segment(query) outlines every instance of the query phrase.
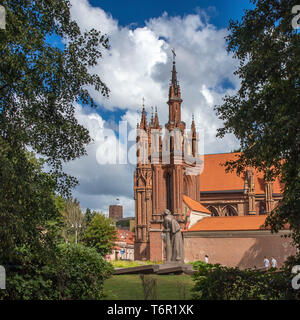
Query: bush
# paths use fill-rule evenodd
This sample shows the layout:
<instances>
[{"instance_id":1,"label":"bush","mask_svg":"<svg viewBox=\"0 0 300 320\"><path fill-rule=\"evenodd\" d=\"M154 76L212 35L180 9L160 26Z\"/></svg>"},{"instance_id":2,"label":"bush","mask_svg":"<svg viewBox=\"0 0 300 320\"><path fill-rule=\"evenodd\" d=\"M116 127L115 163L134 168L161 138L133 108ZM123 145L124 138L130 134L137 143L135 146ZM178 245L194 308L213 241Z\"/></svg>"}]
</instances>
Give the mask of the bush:
<instances>
[{"instance_id":1,"label":"bush","mask_svg":"<svg viewBox=\"0 0 300 320\"><path fill-rule=\"evenodd\" d=\"M1 290L0 295L0 299L21 300L55 300L60 299L65 300L70 299L74 300L79 299L103 299L103 288L104 280L108 278L113 272L112 266L108 263L92 248L88 248L79 244L62 244L57 247L56 253L56 257L43 265L32 259L24 265L16 266L7 269L7 273L6 290Z\"/></svg>"},{"instance_id":2,"label":"bush","mask_svg":"<svg viewBox=\"0 0 300 320\"><path fill-rule=\"evenodd\" d=\"M193 299L206 300L270 300L293 299L299 299L299 292L291 287L291 279L293 276L290 271L290 268L286 267L279 271L273 270L265 272L254 269L241 270L237 268L231 268L218 265L205 265L200 262L193 263L197 271L194 277L195 284L193 290Z\"/></svg>"},{"instance_id":3,"label":"bush","mask_svg":"<svg viewBox=\"0 0 300 320\"><path fill-rule=\"evenodd\" d=\"M104 280L108 278L113 272L112 266L108 263L98 254L94 248L88 248L82 245L75 244L69 245L64 244L59 247L60 251L60 257L59 262L55 271L57 277L59 293L59 299L99 299L103 298L103 288Z\"/></svg>"}]
</instances>

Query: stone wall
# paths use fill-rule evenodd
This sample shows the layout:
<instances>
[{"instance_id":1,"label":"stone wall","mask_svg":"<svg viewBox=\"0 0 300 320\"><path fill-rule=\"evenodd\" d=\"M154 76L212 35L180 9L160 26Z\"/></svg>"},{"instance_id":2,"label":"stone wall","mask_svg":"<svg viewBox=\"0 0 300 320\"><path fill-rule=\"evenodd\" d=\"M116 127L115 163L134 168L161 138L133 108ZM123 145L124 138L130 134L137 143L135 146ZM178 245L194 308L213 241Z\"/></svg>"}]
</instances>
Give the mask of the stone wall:
<instances>
[{"instance_id":1,"label":"stone wall","mask_svg":"<svg viewBox=\"0 0 300 320\"><path fill-rule=\"evenodd\" d=\"M287 235L290 231L281 231L277 234L273 234L267 230L261 230L257 231L233 231L227 232L223 231L219 232L190 231L184 232L184 240L185 262L195 261L200 260L204 261L204 256L208 254L210 263L219 263L222 265L243 268L263 267L264 255L270 259L273 255L278 263L279 268L283 263L287 257L296 253L296 249L291 244L291 239L280 236Z\"/></svg>"}]
</instances>

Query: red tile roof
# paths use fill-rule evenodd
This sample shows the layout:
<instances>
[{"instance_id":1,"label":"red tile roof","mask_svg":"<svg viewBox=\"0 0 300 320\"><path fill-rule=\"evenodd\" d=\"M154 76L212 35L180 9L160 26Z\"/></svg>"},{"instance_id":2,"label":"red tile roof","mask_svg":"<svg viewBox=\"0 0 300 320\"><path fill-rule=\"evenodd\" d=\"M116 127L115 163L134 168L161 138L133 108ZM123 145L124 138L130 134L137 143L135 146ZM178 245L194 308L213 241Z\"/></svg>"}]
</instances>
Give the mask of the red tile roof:
<instances>
[{"instance_id":1,"label":"red tile roof","mask_svg":"<svg viewBox=\"0 0 300 320\"><path fill-rule=\"evenodd\" d=\"M221 154L210 154L204 155L204 166L202 174L200 176L200 192L211 191L223 191L240 190L244 189L244 176L242 173L239 177L235 171L226 173L225 168L227 168L221 164L231 160L237 160L240 153L223 153ZM254 174L255 194L265 194L264 183L264 178L263 180L264 173L254 170ZM277 178L273 184L273 193L282 193L283 186Z\"/></svg>"},{"instance_id":2,"label":"red tile roof","mask_svg":"<svg viewBox=\"0 0 300 320\"><path fill-rule=\"evenodd\" d=\"M117 241L115 242L126 242L128 244L134 244L134 232L129 231L125 230L117 229Z\"/></svg>"},{"instance_id":3,"label":"red tile roof","mask_svg":"<svg viewBox=\"0 0 300 320\"><path fill-rule=\"evenodd\" d=\"M205 213L210 214L212 213L200 203L201 202L196 201L185 195L183 196L183 200L188 207L193 211L201 212Z\"/></svg>"},{"instance_id":4,"label":"red tile roof","mask_svg":"<svg viewBox=\"0 0 300 320\"><path fill-rule=\"evenodd\" d=\"M260 230L262 226L265 222L267 215L258 215L256 216L238 216L216 217L207 217L202 219L190 228L188 231L230 231L253 230Z\"/></svg>"}]
</instances>

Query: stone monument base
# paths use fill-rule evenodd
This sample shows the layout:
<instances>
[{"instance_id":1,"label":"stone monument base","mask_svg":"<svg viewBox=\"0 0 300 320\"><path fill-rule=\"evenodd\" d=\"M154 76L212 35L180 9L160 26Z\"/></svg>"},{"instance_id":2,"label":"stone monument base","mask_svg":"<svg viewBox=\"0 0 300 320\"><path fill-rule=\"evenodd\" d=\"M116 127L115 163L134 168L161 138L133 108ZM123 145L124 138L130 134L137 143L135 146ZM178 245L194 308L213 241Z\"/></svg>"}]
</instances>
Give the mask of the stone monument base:
<instances>
[{"instance_id":1,"label":"stone monument base","mask_svg":"<svg viewBox=\"0 0 300 320\"><path fill-rule=\"evenodd\" d=\"M153 265L148 265L135 267L125 268L115 269L114 275L128 274L155 274L159 275L172 274L187 274L191 275L194 274L193 265L189 264L185 264L182 262L171 261L163 264Z\"/></svg>"}]
</instances>

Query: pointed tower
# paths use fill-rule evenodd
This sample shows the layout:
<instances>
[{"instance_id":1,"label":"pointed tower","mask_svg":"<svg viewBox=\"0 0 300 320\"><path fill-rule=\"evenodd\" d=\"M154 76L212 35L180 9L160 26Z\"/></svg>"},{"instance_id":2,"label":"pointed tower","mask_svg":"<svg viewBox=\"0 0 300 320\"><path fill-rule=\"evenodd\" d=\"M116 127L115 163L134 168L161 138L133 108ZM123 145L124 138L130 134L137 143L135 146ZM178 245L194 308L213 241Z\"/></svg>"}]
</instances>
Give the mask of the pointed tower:
<instances>
[{"instance_id":1,"label":"pointed tower","mask_svg":"<svg viewBox=\"0 0 300 320\"><path fill-rule=\"evenodd\" d=\"M200 201L200 174L191 174L191 169L195 171L196 165L191 162L187 163L184 157L184 138L186 125L181 119L181 93L176 71L175 52L173 51L172 73L170 86L168 103L169 109L169 117L168 121L165 125L166 131L162 137L162 129L156 109L148 124L144 105L142 112L140 123L138 126L139 131L137 139L138 145L138 162L136 168L134 179L135 210L136 222L135 255L135 260L148 259L155 261L159 261L164 259L164 245L161 236L163 229L163 218L162 213L166 208L170 209L172 213L182 228L185 226L185 215L188 213L184 209L183 198L184 194L197 201ZM193 120L191 134L191 153L190 158L197 155L197 149L196 144L197 134L194 121ZM148 156L143 155L143 149L150 150ZM165 155L168 154L168 161L165 161ZM144 162L145 158L149 160L147 163Z\"/></svg>"},{"instance_id":2,"label":"pointed tower","mask_svg":"<svg viewBox=\"0 0 300 320\"><path fill-rule=\"evenodd\" d=\"M172 50L173 54L173 63L171 81L169 89L169 98L167 104L168 102L169 108L169 120L165 127L169 130L171 130L174 128L179 128L182 132L185 128L185 123L181 121L181 103L182 103L180 87L179 83L177 79L176 63L175 60L176 55L174 50Z\"/></svg>"},{"instance_id":3,"label":"pointed tower","mask_svg":"<svg viewBox=\"0 0 300 320\"><path fill-rule=\"evenodd\" d=\"M154 126L152 126L156 129L161 129L160 125L159 124L158 113L157 112L157 108L156 106L155 111Z\"/></svg>"}]
</instances>

